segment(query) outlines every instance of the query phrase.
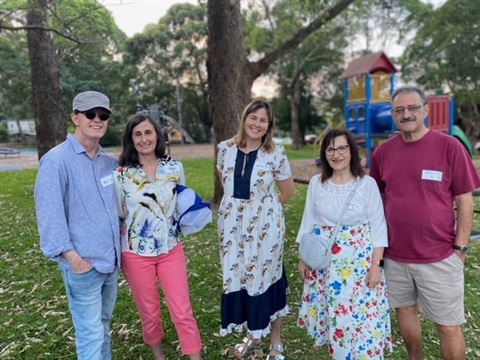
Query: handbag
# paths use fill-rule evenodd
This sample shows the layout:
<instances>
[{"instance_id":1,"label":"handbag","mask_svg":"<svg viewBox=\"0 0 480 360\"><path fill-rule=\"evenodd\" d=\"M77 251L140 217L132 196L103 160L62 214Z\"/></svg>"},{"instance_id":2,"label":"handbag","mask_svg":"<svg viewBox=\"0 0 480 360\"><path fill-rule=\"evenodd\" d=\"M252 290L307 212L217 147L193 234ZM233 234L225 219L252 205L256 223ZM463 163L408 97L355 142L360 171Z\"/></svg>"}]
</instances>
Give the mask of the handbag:
<instances>
[{"instance_id":1,"label":"handbag","mask_svg":"<svg viewBox=\"0 0 480 360\"><path fill-rule=\"evenodd\" d=\"M330 264L332 256L332 247L340 228L341 221L348 206L359 184L358 180L354 188L350 193L348 198L343 208L340 216L334 230L333 235L327 238L322 234L320 229L315 224L313 232L302 235L299 248L299 255L303 262L311 268L318 270L327 268Z\"/></svg>"}]
</instances>

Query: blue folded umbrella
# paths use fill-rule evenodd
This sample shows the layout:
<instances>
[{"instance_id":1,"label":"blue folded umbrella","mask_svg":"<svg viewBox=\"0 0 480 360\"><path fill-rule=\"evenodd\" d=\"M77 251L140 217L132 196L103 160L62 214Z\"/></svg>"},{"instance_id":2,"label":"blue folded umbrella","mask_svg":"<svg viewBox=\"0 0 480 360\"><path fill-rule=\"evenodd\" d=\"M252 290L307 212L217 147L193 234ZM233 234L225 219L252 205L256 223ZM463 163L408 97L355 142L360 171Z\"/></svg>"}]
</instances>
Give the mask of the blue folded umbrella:
<instances>
[{"instance_id":1,"label":"blue folded umbrella","mask_svg":"<svg viewBox=\"0 0 480 360\"><path fill-rule=\"evenodd\" d=\"M176 206L177 232L186 236L196 233L203 229L206 225L212 222L212 211L209 203L204 202L198 194L192 189L182 185L177 185L177 201Z\"/></svg>"}]
</instances>

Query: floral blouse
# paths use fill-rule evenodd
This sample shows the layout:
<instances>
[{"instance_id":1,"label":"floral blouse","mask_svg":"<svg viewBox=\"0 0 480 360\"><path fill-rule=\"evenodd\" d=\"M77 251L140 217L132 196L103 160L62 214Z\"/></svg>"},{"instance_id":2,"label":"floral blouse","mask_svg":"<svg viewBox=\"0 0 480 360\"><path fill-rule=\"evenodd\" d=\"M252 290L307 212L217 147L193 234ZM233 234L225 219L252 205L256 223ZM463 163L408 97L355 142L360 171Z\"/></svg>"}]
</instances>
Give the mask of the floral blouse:
<instances>
[{"instance_id":1,"label":"floral blouse","mask_svg":"<svg viewBox=\"0 0 480 360\"><path fill-rule=\"evenodd\" d=\"M177 184L185 185L185 178L183 166L179 161L167 157L160 160L157 169L155 182L139 166L133 167L119 167L114 171L113 178L119 214L121 221L121 240L122 252L130 252L143 256L156 256L168 252L179 243L179 239L176 229L175 211L177 194L176 189Z\"/></svg>"}]
</instances>

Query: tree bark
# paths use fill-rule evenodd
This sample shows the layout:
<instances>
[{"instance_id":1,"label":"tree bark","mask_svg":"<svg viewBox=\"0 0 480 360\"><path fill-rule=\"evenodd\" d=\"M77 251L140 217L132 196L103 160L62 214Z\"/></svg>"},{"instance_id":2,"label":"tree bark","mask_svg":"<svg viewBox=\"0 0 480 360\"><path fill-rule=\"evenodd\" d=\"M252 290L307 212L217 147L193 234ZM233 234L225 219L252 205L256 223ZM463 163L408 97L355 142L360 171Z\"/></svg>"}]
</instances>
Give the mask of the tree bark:
<instances>
[{"instance_id":1,"label":"tree bark","mask_svg":"<svg viewBox=\"0 0 480 360\"><path fill-rule=\"evenodd\" d=\"M27 35L28 48L31 71L31 80L33 104L33 111L36 125L37 147L39 159L49 150L65 140L66 130L65 116L62 103L63 99L60 84L59 70L53 40L49 32L45 31L44 27L47 23L48 11L48 0L32 0L27 15L27 24L34 28L28 30Z\"/></svg>"},{"instance_id":2,"label":"tree bark","mask_svg":"<svg viewBox=\"0 0 480 360\"><path fill-rule=\"evenodd\" d=\"M299 115L300 109L301 91L300 76L300 72L298 58L298 54L293 50L292 56L293 74L292 81L289 87L289 97L291 112L291 128L292 148L295 150L299 150L303 143L302 142L300 128L300 119Z\"/></svg>"},{"instance_id":3,"label":"tree bark","mask_svg":"<svg viewBox=\"0 0 480 360\"><path fill-rule=\"evenodd\" d=\"M215 164L216 162L216 145L220 142L232 137L237 131L241 114L251 99L251 88L255 79L258 75L252 71L244 45L240 4L239 0L208 0L208 27L209 31L207 67L208 73L208 82L210 94L210 109L213 125L215 144ZM223 194L223 189L215 170L215 185L213 203L219 203Z\"/></svg>"}]
</instances>

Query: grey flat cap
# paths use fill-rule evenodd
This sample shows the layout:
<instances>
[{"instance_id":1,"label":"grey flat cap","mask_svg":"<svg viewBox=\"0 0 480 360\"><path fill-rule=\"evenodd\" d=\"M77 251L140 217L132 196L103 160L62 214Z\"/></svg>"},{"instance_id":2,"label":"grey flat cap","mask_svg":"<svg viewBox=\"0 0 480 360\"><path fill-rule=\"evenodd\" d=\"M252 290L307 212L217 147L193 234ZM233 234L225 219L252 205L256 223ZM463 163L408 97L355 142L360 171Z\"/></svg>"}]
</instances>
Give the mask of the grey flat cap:
<instances>
[{"instance_id":1,"label":"grey flat cap","mask_svg":"<svg viewBox=\"0 0 480 360\"><path fill-rule=\"evenodd\" d=\"M77 110L80 111L86 111L95 108L103 108L111 112L109 98L105 95L99 92L93 91L86 91L81 93L80 93L74 98L72 103L73 111Z\"/></svg>"}]
</instances>

